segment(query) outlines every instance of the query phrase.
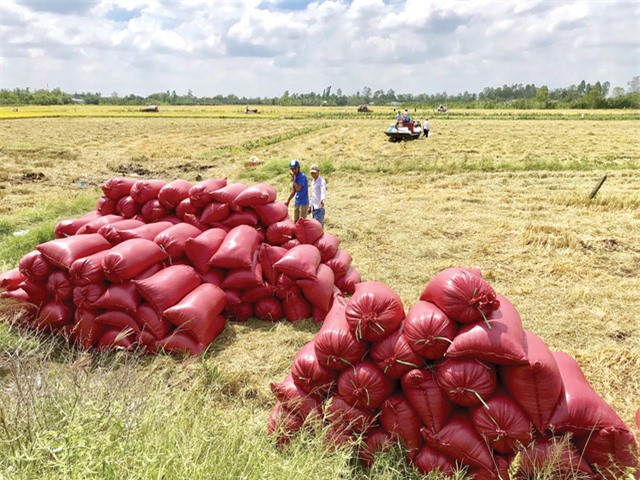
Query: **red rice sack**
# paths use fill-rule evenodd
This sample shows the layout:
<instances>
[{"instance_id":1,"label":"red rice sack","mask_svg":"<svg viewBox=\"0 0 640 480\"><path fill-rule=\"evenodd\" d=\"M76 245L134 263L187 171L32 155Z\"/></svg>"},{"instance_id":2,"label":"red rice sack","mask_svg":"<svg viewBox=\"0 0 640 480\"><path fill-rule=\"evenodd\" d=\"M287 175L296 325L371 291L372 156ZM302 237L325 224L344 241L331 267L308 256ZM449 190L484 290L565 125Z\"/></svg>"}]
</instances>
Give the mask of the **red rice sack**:
<instances>
[{"instance_id":1,"label":"red rice sack","mask_svg":"<svg viewBox=\"0 0 640 480\"><path fill-rule=\"evenodd\" d=\"M122 330L115 328L110 328L105 331L96 345L96 351L102 351L121 348L122 349L129 350L133 349L135 336L134 332L123 332Z\"/></svg>"},{"instance_id":2,"label":"red rice sack","mask_svg":"<svg viewBox=\"0 0 640 480\"><path fill-rule=\"evenodd\" d=\"M448 420L453 411L454 407L443 389L438 385L435 374L432 370L426 369L415 369L406 373L401 380L401 385L403 393L422 421L427 429L436 432L442 429Z\"/></svg>"},{"instance_id":3,"label":"red rice sack","mask_svg":"<svg viewBox=\"0 0 640 480\"><path fill-rule=\"evenodd\" d=\"M409 458L413 458L417 453L423 442L420 433L421 424L420 419L404 396L400 393L396 393L388 398L382 403L379 420L381 425L392 437L400 442L409 452Z\"/></svg>"},{"instance_id":4,"label":"red rice sack","mask_svg":"<svg viewBox=\"0 0 640 480\"><path fill-rule=\"evenodd\" d=\"M75 323L73 329L75 335L78 343L85 349L87 350L95 346L102 335L104 333L105 327L95 321L97 315L94 310L78 309L75 312Z\"/></svg>"},{"instance_id":5,"label":"red rice sack","mask_svg":"<svg viewBox=\"0 0 640 480\"><path fill-rule=\"evenodd\" d=\"M141 226L133 229L121 231L120 236L121 241L136 239L143 239L152 241L159 233L173 225L171 222L165 221L158 222Z\"/></svg>"},{"instance_id":6,"label":"red rice sack","mask_svg":"<svg viewBox=\"0 0 640 480\"><path fill-rule=\"evenodd\" d=\"M65 271L61 270L57 270L52 272L47 281L46 287L51 297L62 303L72 298L73 288L69 274Z\"/></svg>"},{"instance_id":7,"label":"red rice sack","mask_svg":"<svg viewBox=\"0 0 640 480\"><path fill-rule=\"evenodd\" d=\"M288 240L284 243L280 245L281 247L287 249L285 250L289 250L297 246L301 245L301 243L296 239L292 239Z\"/></svg>"},{"instance_id":8,"label":"red rice sack","mask_svg":"<svg viewBox=\"0 0 640 480\"><path fill-rule=\"evenodd\" d=\"M255 314L258 319L276 322L282 319L284 315L284 313L282 305L278 299L273 297L266 297L255 302L254 307Z\"/></svg>"},{"instance_id":9,"label":"red rice sack","mask_svg":"<svg viewBox=\"0 0 640 480\"><path fill-rule=\"evenodd\" d=\"M212 284L202 284L189 293L176 305L164 311L164 315L170 322L181 330L189 333L201 343L207 345L214 340L224 327L224 319L220 320L216 318L220 316L226 305L226 297L224 292L218 287Z\"/></svg>"},{"instance_id":10,"label":"red rice sack","mask_svg":"<svg viewBox=\"0 0 640 480\"><path fill-rule=\"evenodd\" d=\"M5 299L10 299L20 303L26 303L24 304L33 303L28 293L22 288L17 289L4 291L0 291L0 298ZM35 310L35 305L33 307Z\"/></svg>"},{"instance_id":11,"label":"red rice sack","mask_svg":"<svg viewBox=\"0 0 640 480\"><path fill-rule=\"evenodd\" d=\"M207 179L194 185L189 191L189 198L192 204L197 208L201 208L211 201L211 197L212 193L226 186L227 182L226 178L221 179Z\"/></svg>"},{"instance_id":12,"label":"red rice sack","mask_svg":"<svg viewBox=\"0 0 640 480\"><path fill-rule=\"evenodd\" d=\"M284 300L291 297L298 296L302 296L302 293L300 289L296 284L296 280L286 275L282 274L278 276L275 287L275 294L280 300Z\"/></svg>"},{"instance_id":13,"label":"red rice sack","mask_svg":"<svg viewBox=\"0 0 640 480\"><path fill-rule=\"evenodd\" d=\"M275 286L278 274L274 269L273 265L284 256L288 252L284 248L268 245L270 244L264 243L260 246L259 253L259 260L262 267L264 278L271 284Z\"/></svg>"},{"instance_id":14,"label":"red rice sack","mask_svg":"<svg viewBox=\"0 0 640 480\"><path fill-rule=\"evenodd\" d=\"M112 248L104 258L102 264L104 273L107 279L114 283L123 283L136 277L152 266L165 260L169 255L164 251L153 241L141 239L133 239L127 240Z\"/></svg>"},{"instance_id":15,"label":"red rice sack","mask_svg":"<svg viewBox=\"0 0 640 480\"><path fill-rule=\"evenodd\" d=\"M394 390L394 385L392 381L372 362L365 361L356 364L351 368L346 369L341 372L338 381L338 394L350 404L360 408L369 409L377 409L387 397L389 397Z\"/></svg>"},{"instance_id":16,"label":"red rice sack","mask_svg":"<svg viewBox=\"0 0 640 480\"><path fill-rule=\"evenodd\" d=\"M302 428L304 421L299 415L286 411L278 401L270 413L267 423L267 435L276 435L276 442L278 447L282 448L290 442L292 436Z\"/></svg>"},{"instance_id":17,"label":"red rice sack","mask_svg":"<svg viewBox=\"0 0 640 480\"><path fill-rule=\"evenodd\" d=\"M359 451L359 456L360 460L365 467L370 468L373 466L376 455L381 452L390 451L393 447L394 442L390 434L380 427L377 427L367 434Z\"/></svg>"},{"instance_id":18,"label":"red rice sack","mask_svg":"<svg viewBox=\"0 0 640 480\"><path fill-rule=\"evenodd\" d=\"M103 325L116 328L124 332L135 332L137 336L140 332L140 328L135 319L130 313L124 313L126 312L112 310L101 314L95 318L96 322Z\"/></svg>"},{"instance_id":19,"label":"red rice sack","mask_svg":"<svg viewBox=\"0 0 640 480\"><path fill-rule=\"evenodd\" d=\"M500 390L485 402L487 406L480 405L469 410L470 418L476 431L481 435L494 450L502 454L514 453L520 445L528 445L532 439L532 430L530 421L524 412L512 398L503 391Z\"/></svg>"},{"instance_id":20,"label":"red rice sack","mask_svg":"<svg viewBox=\"0 0 640 480\"><path fill-rule=\"evenodd\" d=\"M282 202L274 202L263 205L253 205L252 207L257 214L261 223L267 227L272 224L284 220L288 215L288 207Z\"/></svg>"},{"instance_id":21,"label":"red rice sack","mask_svg":"<svg viewBox=\"0 0 640 480\"><path fill-rule=\"evenodd\" d=\"M485 442L474 429L466 414L462 411L459 411L454 414L443 428L436 432L423 427L420 431L424 439L429 446L455 460L457 460L471 466L480 467L491 472L493 471L493 461L490 449Z\"/></svg>"},{"instance_id":22,"label":"red rice sack","mask_svg":"<svg viewBox=\"0 0 640 480\"><path fill-rule=\"evenodd\" d=\"M213 268L204 274L197 272L201 279L202 283L211 283L217 286L221 286L225 275L225 271L220 269L213 269Z\"/></svg>"},{"instance_id":23,"label":"red rice sack","mask_svg":"<svg viewBox=\"0 0 640 480\"><path fill-rule=\"evenodd\" d=\"M404 334L414 352L426 359L435 360L443 357L457 333L457 325L443 312L433 304L425 301L419 301L410 308L404 323Z\"/></svg>"},{"instance_id":24,"label":"red rice sack","mask_svg":"<svg viewBox=\"0 0 640 480\"><path fill-rule=\"evenodd\" d=\"M12 290L16 290L19 286L27 277L21 273L19 268L15 268L0 275L0 289Z\"/></svg>"},{"instance_id":25,"label":"red rice sack","mask_svg":"<svg viewBox=\"0 0 640 480\"><path fill-rule=\"evenodd\" d=\"M327 313L328 312L324 310L314 306L312 306L312 319L314 323L322 323L326 317Z\"/></svg>"},{"instance_id":26,"label":"red rice sack","mask_svg":"<svg viewBox=\"0 0 640 480\"><path fill-rule=\"evenodd\" d=\"M271 391L287 410L298 414L305 418L311 413L321 406L321 402L318 396L308 394L294 383L290 373L283 382L276 383L276 382L270 384Z\"/></svg>"},{"instance_id":27,"label":"red rice sack","mask_svg":"<svg viewBox=\"0 0 640 480\"><path fill-rule=\"evenodd\" d=\"M191 214L195 215L200 216L202 209L194 206L189 198L185 198L177 205L175 209L177 218L184 220L184 216L187 214Z\"/></svg>"},{"instance_id":28,"label":"red rice sack","mask_svg":"<svg viewBox=\"0 0 640 480\"><path fill-rule=\"evenodd\" d=\"M235 204L235 200L239 194L248 188L247 186L241 183L233 183L229 184L211 193L211 198L212 200L219 203L225 203L229 204L232 210L237 210L238 208Z\"/></svg>"},{"instance_id":29,"label":"red rice sack","mask_svg":"<svg viewBox=\"0 0 640 480\"><path fill-rule=\"evenodd\" d=\"M453 475L456 470L456 464L448 457L428 446L423 446L413 461L415 468L424 475L427 475L433 472L438 472L442 475Z\"/></svg>"},{"instance_id":30,"label":"red rice sack","mask_svg":"<svg viewBox=\"0 0 640 480\"><path fill-rule=\"evenodd\" d=\"M93 220L92 220L85 224L77 230L76 235L93 234L97 233L100 228L105 225L118 222L124 220L121 216L117 215L109 214L111 215L100 216Z\"/></svg>"},{"instance_id":31,"label":"red rice sack","mask_svg":"<svg viewBox=\"0 0 640 480\"><path fill-rule=\"evenodd\" d=\"M521 366L506 366L500 368L500 376L501 382L513 398L522 408L539 432L544 432L548 427L550 418L554 410L562 391L562 380L555 357L544 342L532 332L525 330L525 341L528 364Z\"/></svg>"},{"instance_id":32,"label":"red rice sack","mask_svg":"<svg viewBox=\"0 0 640 480\"><path fill-rule=\"evenodd\" d=\"M250 268L253 262L254 254L261 240L260 234L256 230L249 226L242 225L232 229L225 237L220 247L209 261L209 264L215 267L228 269L241 268Z\"/></svg>"},{"instance_id":33,"label":"red rice sack","mask_svg":"<svg viewBox=\"0 0 640 480\"><path fill-rule=\"evenodd\" d=\"M168 216L161 218L160 219L155 221L156 223L163 222L168 222L174 225L178 224L183 222L179 218L174 215L168 215Z\"/></svg>"},{"instance_id":34,"label":"red rice sack","mask_svg":"<svg viewBox=\"0 0 640 480\"><path fill-rule=\"evenodd\" d=\"M99 252L77 260L73 262L69 270L71 278L76 286L82 286L94 283L100 283L106 280L101 263L110 250L104 250Z\"/></svg>"},{"instance_id":35,"label":"red rice sack","mask_svg":"<svg viewBox=\"0 0 640 480\"><path fill-rule=\"evenodd\" d=\"M165 186L167 182L160 180L139 180L132 185L130 192L130 196L139 204L144 204L152 200L156 200L161 189L161 188Z\"/></svg>"},{"instance_id":36,"label":"red rice sack","mask_svg":"<svg viewBox=\"0 0 640 480\"><path fill-rule=\"evenodd\" d=\"M448 358L474 358L501 365L522 365L528 363L524 343L524 332L519 314L511 302L498 294L497 298L500 307L487 315L488 322L481 321L463 326L453 340L446 353Z\"/></svg>"},{"instance_id":37,"label":"red rice sack","mask_svg":"<svg viewBox=\"0 0 640 480\"><path fill-rule=\"evenodd\" d=\"M123 284L114 284L108 287L101 297L94 302L91 307L109 310L122 310L134 312L140 303L140 297L137 292L135 286L131 283L127 283Z\"/></svg>"},{"instance_id":38,"label":"red rice sack","mask_svg":"<svg viewBox=\"0 0 640 480\"><path fill-rule=\"evenodd\" d=\"M294 279L308 279L315 280L317 277L316 273L320 262L320 254L317 248L312 245L299 245L290 250L279 260L274 265L274 270L279 273L285 274Z\"/></svg>"},{"instance_id":39,"label":"red rice sack","mask_svg":"<svg viewBox=\"0 0 640 480\"><path fill-rule=\"evenodd\" d=\"M210 228L208 224L202 223L199 216L194 214L185 214L183 220L186 223L193 226L198 228L200 231L204 231Z\"/></svg>"},{"instance_id":40,"label":"red rice sack","mask_svg":"<svg viewBox=\"0 0 640 480\"><path fill-rule=\"evenodd\" d=\"M214 228L201 233L194 238L187 239L185 246L185 252L187 257L200 274L206 274L210 269L208 262L211 257L217 252L227 234L224 230Z\"/></svg>"},{"instance_id":41,"label":"red rice sack","mask_svg":"<svg viewBox=\"0 0 640 480\"><path fill-rule=\"evenodd\" d=\"M142 206L134 201L131 196L125 196L118 200L116 207L116 212L121 216L126 219L130 219L141 213Z\"/></svg>"},{"instance_id":42,"label":"red rice sack","mask_svg":"<svg viewBox=\"0 0 640 480\"><path fill-rule=\"evenodd\" d=\"M424 362L410 347L406 338L402 332L402 327L392 334L379 342L372 345L370 355L380 370L389 378L397 379L410 370L422 367Z\"/></svg>"},{"instance_id":43,"label":"red rice sack","mask_svg":"<svg viewBox=\"0 0 640 480\"><path fill-rule=\"evenodd\" d=\"M75 236L51 240L40 245L36 248L46 259L51 264L60 268L69 269L72 263L76 260L110 248L112 247L105 238L98 234L87 234L89 235Z\"/></svg>"},{"instance_id":44,"label":"red rice sack","mask_svg":"<svg viewBox=\"0 0 640 480\"><path fill-rule=\"evenodd\" d=\"M165 338L173 326L165 317L161 315L151 306L143 302L137 309L135 313L135 319L141 328L148 331L157 339Z\"/></svg>"},{"instance_id":45,"label":"red rice sack","mask_svg":"<svg viewBox=\"0 0 640 480\"><path fill-rule=\"evenodd\" d=\"M162 339L157 342L157 347L167 353L188 354L192 356L196 356L199 355L205 351L207 347L199 342L189 334L181 332L171 332L167 337Z\"/></svg>"},{"instance_id":46,"label":"red rice sack","mask_svg":"<svg viewBox=\"0 0 640 480\"><path fill-rule=\"evenodd\" d=\"M324 367L319 364L315 351L315 342L311 340L297 352L294 358L291 369L291 373L294 383L307 393L324 396L335 386L338 379L338 375L336 371Z\"/></svg>"},{"instance_id":47,"label":"red rice sack","mask_svg":"<svg viewBox=\"0 0 640 480\"><path fill-rule=\"evenodd\" d=\"M351 255L347 252L343 250L339 249L336 253L334 257L324 262L333 270L336 277L337 278L347 274L352 261Z\"/></svg>"},{"instance_id":48,"label":"red rice sack","mask_svg":"<svg viewBox=\"0 0 640 480\"><path fill-rule=\"evenodd\" d=\"M586 462L574 449L564 442L556 442L556 439L536 439L536 441L526 448L520 456L520 462L516 478L536 478L539 472L544 470L551 478L566 478L570 476L574 478L581 473L587 476L587 478L593 478L593 471ZM553 471L547 472L550 468Z\"/></svg>"},{"instance_id":49,"label":"red rice sack","mask_svg":"<svg viewBox=\"0 0 640 480\"><path fill-rule=\"evenodd\" d=\"M370 410L357 407L350 404L343 398L338 395L334 395L327 401L326 412L326 420L335 428L345 431L354 432L360 434L365 433L371 429L375 421L375 414Z\"/></svg>"},{"instance_id":50,"label":"red rice sack","mask_svg":"<svg viewBox=\"0 0 640 480\"><path fill-rule=\"evenodd\" d=\"M41 330L52 331L60 328L72 322L74 313L72 308L69 307L66 303L62 303L55 300L51 300L45 304L40 310L36 319L36 327Z\"/></svg>"},{"instance_id":51,"label":"red rice sack","mask_svg":"<svg viewBox=\"0 0 640 480\"><path fill-rule=\"evenodd\" d=\"M267 227L266 236L268 243L272 245L281 245L289 240L293 239L294 235L295 225L290 218L285 218L285 219L271 224Z\"/></svg>"},{"instance_id":52,"label":"red rice sack","mask_svg":"<svg viewBox=\"0 0 640 480\"><path fill-rule=\"evenodd\" d=\"M170 307L174 306L201 283L200 278L192 267L184 265L175 265L166 268L146 279L133 281L139 294L143 298L159 312L163 312Z\"/></svg>"},{"instance_id":53,"label":"red rice sack","mask_svg":"<svg viewBox=\"0 0 640 480\"><path fill-rule=\"evenodd\" d=\"M77 308L92 309L93 304L102 296L107 289L107 285L104 283L98 283L94 284L91 284L75 287L73 291L73 303Z\"/></svg>"},{"instance_id":54,"label":"red rice sack","mask_svg":"<svg viewBox=\"0 0 640 480\"><path fill-rule=\"evenodd\" d=\"M296 239L302 244L313 244L323 236L323 227L318 220L301 218L296 223L294 229Z\"/></svg>"},{"instance_id":55,"label":"red rice sack","mask_svg":"<svg viewBox=\"0 0 640 480\"><path fill-rule=\"evenodd\" d=\"M341 292L348 294L352 294L355 292L355 288L357 284L361 283L361 277L358 271L354 267L350 267L345 274L335 279L335 285L339 288Z\"/></svg>"},{"instance_id":56,"label":"red rice sack","mask_svg":"<svg viewBox=\"0 0 640 480\"><path fill-rule=\"evenodd\" d=\"M75 235L79 229L83 226L101 216L97 211L93 211L75 219L63 220L57 223L54 231L56 238L63 238L69 236Z\"/></svg>"},{"instance_id":57,"label":"red rice sack","mask_svg":"<svg viewBox=\"0 0 640 480\"><path fill-rule=\"evenodd\" d=\"M240 225L247 225L255 227L258 225L259 221L257 216L254 211L247 209L241 211L232 213L226 219L221 222L224 225L228 227L233 228Z\"/></svg>"},{"instance_id":58,"label":"red rice sack","mask_svg":"<svg viewBox=\"0 0 640 480\"><path fill-rule=\"evenodd\" d=\"M33 250L22 257L18 263L18 269L23 276L35 282L46 282L52 270L51 264L47 260L38 250Z\"/></svg>"},{"instance_id":59,"label":"red rice sack","mask_svg":"<svg viewBox=\"0 0 640 480\"><path fill-rule=\"evenodd\" d=\"M254 303L261 299L273 296L275 291L274 287L268 284L262 284L262 285L244 290L241 293L241 298L242 302L249 303Z\"/></svg>"},{"instance_id":60,"label":"red rice sack","mask_svg":"<svg viewBox=\"0 0 640 480\"><path fill-rule=\"evenodd\" d=\"M356 291L347 304L345 315L351 329L357 339L375 342L379 341L396 331L399 327L404 317L404 310L402 302L399 296L387 286L381 283L369 281L356 285Z\"/></svg>"},{"instance_id":61,"label":"red rice sack","mask_svg":"<svg viewBox=\"0 0 640 480\"><path fill-rule=\"evenodd\" d=\"M254 257L254 264L249 269L236 269L228 270L224 280L222 284L222 288L227 289L251 289L264 286L264 283L262 277L262 268L257 259L257 251Z\"/></svg>"},{"instance_id":62,"label":"red rice sack","mask_svg":"<svg viewBox=\"0 0 640 480\"><path fill-rule=\"evenodd\" d=\"M127 219L111 224L105 225L99 229L97 233L103 236L110 244L114 245L119 243L122 241L120 234L123 230L127 230L140 227L146 224L142 221L131 219Z\"/></svg>"},{"instance_id":63,"label":"red rice sack","mask_svg":"<svg viewBox=\"0 0 640 480\"><path fill-rule=\"evenodd\" d=\"M421 295L419 300L424 300L435 304L450 318L460 323L472 323L480 321L489 315L492 311L497 310L500 304L492 287L474 270L459 268L449 268L442 271L432 278Z\"/></svg>"},{"instance_id":64,"label":"red rice sack","mask_svg":"<svg viewBox=\"0 0 640 480\"><path fill-rule=\"evenodd\" d=\"M98 201L96 205L95 209L99 214L103 216L117 214L117 201L109 199L105 197L101 197Z\"/></svg>"},{"instance_id":65,"label":"red rice sack","mask_svg":"<svg viewBox=\"0 0 640 480\"><path fill-rule=\"evenodd\" d=\"M190 239L194 239L202 234L202 231L194 226L184 223L180 223L172 226L161 232L154 238L154 242L157 244L168 254L172 261L184 258L187 241Z\"/></svg>"},{"instance_id":66,"label":"red rice sack","mask_svg":"<svg viewBox=\"0 0 640 480\"><path fill-rule=\"evenodd\" d=\"M130 194L131 189L138 180L127 178L119 178L115 177L107 180L101 185L101 187L105 196L112 199L117 200Z\"/></svg>"},{"instance_id":67,"label":"red rice sack","mask_svg":"<svg viewBox=\"0 0 640 480\"><path fill-rule=\"evenodd\" d=\"M294 295L293 296L289 296L282 301L284 315L288 321L294 323L301 320L306 319L311 317L311 305L304 298Z\"/></svg>"},{"instance_id":68,"label":"red rice sack","mask_svg":"<svg viewBox=\"0 0 640 480\"><path fill-rule=\"evenodd\" d=\"M275 201L277 194L276 190L270 185L265 183L261 183L250 187L249 187L239 193L236 197L234 201L236 205L243 207L268 204Z\"/></svg>"},{"instance_id":69,"label":"red rice sack","mask_svg":"<svg viewBox=\"0 0 640 480\"><path fill-rule=\"evenodd\" d=\"M349 326L345 317L345 309L346 305L345 300L341 297L337 297L322 326L314 338L316 354L320 365L331 369L340 371L362 360L366 353L367 349L367 344L356 339Z\"/></svg>"},{"instance_id":70,"label":"red rice sack","mask_svg":"<svg viewBox=\"0 0 640 480\"><path fill-rule=\"evenodd\" d=\"M493 454L494 465L492 471L489 471L481 467L470 467L467 472L469 473L474 480L510 480L509 471L510 463L509 459L497 454ZM519 477L513 477L514 480Z\"/></svg>"},{"instance_id":71,"label":"red rice sack","mask_svg":"<svg viewBox=\"0 0 640 480\"><path fill-rule=\"evenodd\" d=\"M214 226L214 224L225 221L230 215L229 205L224 203L218 203L214 202L206 205L202 211L200 217L200 221L205 224L210 226Z\"/></svg>"},{"instance_id":72,"label":"red rice sack","mask_svg":"<svg viewBox=\"0 0 640 480\"><path fill-rule=\"evenodd\" d=\"M153 199L148 201L142 205L141 213L142 217L146 222L151 223L160 221L171 214L171 210L165 207L156 199Z\"/></svg>"},{"instance_id":73,"label":"red rice sack","mask_svg":"<svg viewBox=\"0 0 640 480\"><path fill-rule=\"evenodd\" d=\"M608 479L624 478L627 468L635 469L638 465L637 455L637 444L632 432L627 427L611 426L582 436L574 437L574 441L580 451L589 464L596 466L599 471L603 472L603 476Z\"/></svg>"},{"instance_id":74,"label":"red rice sack","mask_svg":"<svg viewBox=\"0 0 640 480\"><path fill-rule=\"evenodd\" d=\"M337 237L331 234L325 233L314 242L314 245L317 247L321 254L321 261L326 262L332 259L336 254L339 249L340 241Z\"/></svg>"},{"instance_id":75,"label":"red rice sack","mask_svg":"<svg viewBox=\"0 0 640 480\"><path fill-rule=\"evenodd\" d=\"M158 200L163 206L169 209L175 209L182 200L186 199L189 195L189 191L191 187L191 183L185 180L177 179L163 186L158 193Z\"/></svg>"},{"instance_id":76,"label":"red rice sack","mask_svg":"<svg viewBox=\"0 0 640 480\"><path fill-rule=\"evenodd\" d=\"M240 302L241 303L237 303L229 304L225 311L226 317L232 320L239 322L244 322L249 320L253 315L253 304Z\"/></svg>"},{"instance_id":77,"label":"red rice sack","mask_svg":"<svg viewBox=\"0 0 640 480\"><path fill-rule=\"evenodd\" d=\"M321 264L317 267L316 278L312 280L304 279L297 280L297 284L301 289L305 297L312 305L322 309L327 312L330 307L333 295L334 281L334 275L332 270L325 265ZM292 250L288 252L294 252Z\"/></svg>"},{"instance_id":78,"label":"red rice sack","mask_svg":"<svg viewBox=\"0 0 640 480\"><path fill-rule=\"evenodd\" d=\"M438 382L452 402L465 407L470 407L478 405L487 400L492 396L496 389L497 385L497 377L495 368L473 359L448 359L439 363L436 367L436 375Z\"/></svg>"},{"instance_id":79,"label":"red rice sack","mask_svg":"<svg viewBox=\"0 0 640 480\"><path fill-rule=\"evenodd\" d=\"M28 295L31 303L37 306L39 306L46 302L50 300L49 293L46 288L46 282L37 282L28 278L27 280L20 284L19 288L25 291Z\"/></svg>"}]
</instances>

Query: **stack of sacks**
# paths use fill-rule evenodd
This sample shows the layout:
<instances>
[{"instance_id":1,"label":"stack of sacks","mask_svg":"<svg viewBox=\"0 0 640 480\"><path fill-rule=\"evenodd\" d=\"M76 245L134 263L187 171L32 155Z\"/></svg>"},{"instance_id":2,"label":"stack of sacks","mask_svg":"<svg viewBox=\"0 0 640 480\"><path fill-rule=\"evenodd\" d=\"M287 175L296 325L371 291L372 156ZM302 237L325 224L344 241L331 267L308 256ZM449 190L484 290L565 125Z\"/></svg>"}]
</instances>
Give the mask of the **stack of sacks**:
<instances>
[{"instance_id":1,"label":"stack of sacks","mask_svg":"<svg viewBox=\"0 0 640 480\"><path fill-rule=\"evenodd\" d=\"M419 300L406 314L399 296L387 286L376 282L359 283L349 301L339 295L317 335L295 355L290 373L283 382L270 385L277 401L268 423L268 431L276 435L279 445L286 443L311 415L327 423L327 440L331 445L352 444L361 436L359 455L365 465L373 464L375 453L399 441L407 451L407 460L423 473L437 470L450 475L458 464L468 467L468 473L477 479L508 479L507 470L517 451L523 451L517 478L527 478L543 465L555 459L558 478L569 471L592 478L619 478L625 467L635 467L636 442L630 430L589 385L576 362L563 352L551 352L545 343L532 332L523 330L519 313L507 299L497 294L476 269L453 268L442 271L429 282ZM555 442L566 434L571 434L570 442Z\"/></svg>"},{"instance_id":2,"label":"stack of sacks","mask_svg":"<svg viewBox=\"0 0 640 480\"><path fill-rule=\"evenodd\" d=\"M237 183L228 185L226 179L208 179L193 186L184 180L165 181L113 178L103 184L104 197L99 200L96 210L76 219L61 221L55 228L56 239L41 245L21 259L18 267L0 276L1 296L23 302L27 307L24 325L48 332L60 332L86 348L139 347L153 353L160 349L199 354L221 333L226 318L242 321L254 316L271 322L286 318L292 322L311 317L321 323L332 305L335 293L352 293L360 279L348 253L339 249L339 240L331 234L324 234L318 221L302 219L294 225L284 203L275 201L276 191L266 183L250 187Z\"/></svg>"}]
</instances>

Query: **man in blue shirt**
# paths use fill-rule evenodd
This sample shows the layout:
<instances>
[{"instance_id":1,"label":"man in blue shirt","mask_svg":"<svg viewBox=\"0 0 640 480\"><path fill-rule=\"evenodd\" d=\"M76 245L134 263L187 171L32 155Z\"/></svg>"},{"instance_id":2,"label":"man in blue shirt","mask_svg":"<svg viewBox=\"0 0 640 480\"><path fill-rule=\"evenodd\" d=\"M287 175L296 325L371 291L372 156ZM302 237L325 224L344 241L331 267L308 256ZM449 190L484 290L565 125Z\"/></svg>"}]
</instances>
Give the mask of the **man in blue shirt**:
<instances>
[{"instance_id":1,"label":"man in blue shirt","mask_svg":"<svg viewBox=\"0 0 640 480\"><path fill-rule=\"evenodd\" d=\"M309 206L308 183L307 178L300 170L300 162L297 160L292 160L289 164L291 180L291 192L287 201L285 202L288 207L291 200L295 195L294 206L294 222L297 222L300 217L305 218L307 217Z\"/></svg>"}]
</instances>

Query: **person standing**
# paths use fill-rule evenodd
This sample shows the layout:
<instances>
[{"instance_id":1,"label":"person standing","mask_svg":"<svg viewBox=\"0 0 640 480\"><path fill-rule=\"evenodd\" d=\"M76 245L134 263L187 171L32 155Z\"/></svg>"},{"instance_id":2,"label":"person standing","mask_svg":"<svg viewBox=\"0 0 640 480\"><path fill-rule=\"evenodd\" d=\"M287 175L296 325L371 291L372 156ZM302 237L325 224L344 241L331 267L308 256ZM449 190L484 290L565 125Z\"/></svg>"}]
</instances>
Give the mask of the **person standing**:
<instances>
[{"instance_id":1,"label":"person standing","mask_svg":"<svg viewBox=\"0 0 640 480\"><path fill-rule=\"evenodd\" d=\"M291 180L291 192L286 202L287 208L289 205L291 200L295 195L294 206L294 222L297 222L299 218L307 218L309 207L308 184L307 178L300 170L300 162L297 160L292 160L289 164Z\"/></svg>"},{"instance_id":2,"label":"person standing","mask_svg":"<svg viewBox=\"0 0 640 480\"><path fill-rule=\"evenodd\" d=\"M326 181L320 175L320 170L318 164L313 164L310 169L310 173L313 179L312 180L311 190L312 194L312 200L311 202L313 219L317 220L324 228L325 205L326 195Z\"/></svg>"},{"instance_id":3,"label":"person standing","mask_svg":"<svg viewBox=\"0 0 640 480\"><path fill-rule=\"evenodd\" d=\"M423 129L424 137L428 137L429 133L429 118L425 119L423 126Z\"/></svg>"}]
</instances>

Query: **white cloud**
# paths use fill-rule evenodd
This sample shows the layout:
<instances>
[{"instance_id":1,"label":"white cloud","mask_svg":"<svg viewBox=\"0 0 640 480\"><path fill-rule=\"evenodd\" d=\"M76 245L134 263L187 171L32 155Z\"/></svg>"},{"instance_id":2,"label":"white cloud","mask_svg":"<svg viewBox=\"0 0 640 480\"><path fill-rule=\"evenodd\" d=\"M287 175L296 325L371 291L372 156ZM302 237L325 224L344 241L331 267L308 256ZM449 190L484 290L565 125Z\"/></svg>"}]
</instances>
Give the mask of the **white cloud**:
<instances>
[{"instance_id":1,"label":"white cloud","mask_svg":"<svg viewBox=\"0 0 640 480\"><path fill-rule=\"evenodd\" d=\"M472 91L505 83L531 83L564 86L581 81L609 80L614 85L624 85L632 76L640 74L640 34L637 27L638 5L634 2L459 1L413 0L318 0L310 2L279 0L179 0L108 0L51 2L46 0L6 0L1 3L0 88L58 86L63 89L146 94L166 89L193 90L198 96L232 92L242 95L276 95L285 91L320 91L329 84L348 93L366 86L399 92Z\"/></svg>"}]
</instances>

